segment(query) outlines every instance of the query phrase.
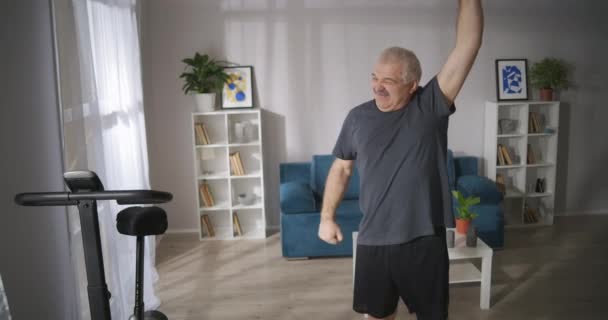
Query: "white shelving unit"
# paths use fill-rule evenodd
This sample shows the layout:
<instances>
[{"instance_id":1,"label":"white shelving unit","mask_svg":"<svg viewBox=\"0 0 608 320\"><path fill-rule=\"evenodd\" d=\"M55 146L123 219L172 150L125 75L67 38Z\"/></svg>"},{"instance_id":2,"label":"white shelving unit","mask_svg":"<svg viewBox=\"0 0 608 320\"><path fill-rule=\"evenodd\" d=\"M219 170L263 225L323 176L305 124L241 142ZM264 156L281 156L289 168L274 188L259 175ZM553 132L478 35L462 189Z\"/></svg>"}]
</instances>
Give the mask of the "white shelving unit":
<instances>
[{"instance_id":1,"label":"white shelving unit","mask_svg":"<svg viewBox=\"0 0 608 320\"><path fill-rule=\"evenodd\" d=\"M262 142L262 125L260 109L240 109L238 110L225 110L201 113L197 112L192 113L191 127L195 169L194 188L197 201L197 217L200 240L256 239L266 237L266 223ZM237 175L232 171L229 155L238 151L240 155L245 175ZM235 132L235 123L248 123L251 127L249 138L244 141L238 141ZM214 206L206 206L198 190L203 183L207 183L214 200ZM205 145L198 143L195 126L198 122L205 126L210 143ZM245 193L255 195L253 203L246 205L239 203L238 195ZM207 215L214 231L214 236L210 236L202 220L203 215ZM241 228L241 235L237 234L234 222L234 213L237 213Z\"/></svg>"},{"instance_id":2,"label":"white shelving unit","mask_svg":"<svg viewBox=\"0 0 608 320\"><path fill-rule=\"evenodd\" d=\"M505 178L506 193L503 201L506 227L516 226L547 225L553 224L555 197L555 190L557 158L559 111L559 101L541 101L499 102L487 101L485 111L484 173L489 178L495 181L498 173ZM506 146L513 161L512 165L500 165L498 159L498 144ZM540 133L529 133L529 118L530 112L537 113L540 126ZM525 211L526 206L536 210L537 222L532 222L526 218ZM544 178L545 182L543 192L537 192L536 183L538 178ZM528 146L529 144L537 161L532 164L528 164ZM515 120L514 131L507 131L505 127L505 120Z\"/></svg>"}]
</instances>

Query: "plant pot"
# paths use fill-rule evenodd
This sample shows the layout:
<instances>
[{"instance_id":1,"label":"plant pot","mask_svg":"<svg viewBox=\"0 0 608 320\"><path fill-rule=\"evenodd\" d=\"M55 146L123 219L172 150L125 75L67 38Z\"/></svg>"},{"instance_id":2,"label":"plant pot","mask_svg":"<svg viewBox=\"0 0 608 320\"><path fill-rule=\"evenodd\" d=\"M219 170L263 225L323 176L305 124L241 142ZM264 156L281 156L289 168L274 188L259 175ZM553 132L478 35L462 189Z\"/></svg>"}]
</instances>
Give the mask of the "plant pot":
<instances>
[{"instance_id":1,"label":"plant pot","mask_svg":"<svg viewBox=\"0 0 608 320\"><path fill-rule=\"evenodd\" d=\"M552 101L553 99L553 89L551 88L544 88L540 89L540 100L545 101Z\"/></svg>"},{"instance_id":2,"label":"plant pot","mask_svg":"<svg viewBox=\"0 0 608 320\"><path fill-rule=\"evenodd\" d=\"M215 110L215 107L216 93L206 93L202 94L194 94L194 96L196 103L196 111L201 112L211 112Z\"/></svg>"},{"instance_id":3,"label":"plant pot","mask_svg":"<svg viewBox=\"0 0 608 320\"><path fill-rule=\"evenodd\" d=\"M471 221L472 220L466 220L457 218L456 221L456 229L459 234L466 234L470 225Z\"/></svg>"}]
</instances>

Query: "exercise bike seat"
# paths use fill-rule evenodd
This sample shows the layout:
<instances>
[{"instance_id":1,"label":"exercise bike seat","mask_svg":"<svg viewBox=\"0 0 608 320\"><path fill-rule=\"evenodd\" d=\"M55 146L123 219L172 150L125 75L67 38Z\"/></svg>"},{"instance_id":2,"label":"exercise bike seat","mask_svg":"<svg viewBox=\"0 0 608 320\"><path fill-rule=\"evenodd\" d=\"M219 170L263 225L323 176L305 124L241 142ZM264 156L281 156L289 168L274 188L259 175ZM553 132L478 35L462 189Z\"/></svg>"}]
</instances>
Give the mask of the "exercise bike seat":
<instances>
[{"instance_id":1,"label":"exercise bike seat","mask_svg":"<svg viewBox=\"0 0 608 320\"><path fill-rule=\"evenodd\" d=\"M117 216L117 229L119 233L132 236L144 236L164 234L168 226L167 217L165 211L161 208L154 206L144 207L134 206L121 210Z\"/></svg>"}]
</instances>

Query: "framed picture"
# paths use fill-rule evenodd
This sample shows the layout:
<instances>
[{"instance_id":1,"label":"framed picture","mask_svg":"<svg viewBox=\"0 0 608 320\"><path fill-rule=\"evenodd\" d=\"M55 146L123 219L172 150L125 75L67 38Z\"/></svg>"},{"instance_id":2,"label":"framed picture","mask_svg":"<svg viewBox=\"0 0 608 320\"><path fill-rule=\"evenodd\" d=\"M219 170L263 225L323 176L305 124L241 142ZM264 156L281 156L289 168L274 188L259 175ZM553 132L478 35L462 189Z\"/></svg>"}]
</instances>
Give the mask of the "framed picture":
<instances>
[{"instance_id":1,"label":"framed picture","mask_svg":"<svg viewBox=\"0 0 608 320\"><path fill-rule=\"evenodd\" d=\"M250 66L237 66L233 67L227 67L223 70L228 74L229 78L222 90L222 109L253 108L253 97L252 78L253 68Z\"/></svg>"},{"instance_id":2,"label":"framed picture","mask_svg":"<svg viewBox=\"0 0 608 320\"><path fill-rule=\"evenodd\" d=\"M498 101L519 100L528 100L527 69L527 59L496 59L496 81L497 99Z\"/></svg>"}]
</instances>

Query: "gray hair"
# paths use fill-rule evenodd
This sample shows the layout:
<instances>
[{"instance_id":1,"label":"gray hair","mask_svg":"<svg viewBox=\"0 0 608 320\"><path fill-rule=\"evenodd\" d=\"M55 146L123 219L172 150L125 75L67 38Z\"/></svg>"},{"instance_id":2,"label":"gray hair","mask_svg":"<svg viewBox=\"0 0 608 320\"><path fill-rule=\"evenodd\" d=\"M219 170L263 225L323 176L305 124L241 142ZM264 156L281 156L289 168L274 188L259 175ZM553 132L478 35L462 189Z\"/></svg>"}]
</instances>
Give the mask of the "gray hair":
<instances>
[{"instance_id":1,"label":"gray hair","mask_svg":"<svg viewBox=\"0 0 608 320\"><path fill-rule=\"evenodd\" d=\"M383 50L379 57L378 62L385 63L400 63L403 67L403 79L407 82L414 80L420 81L422 73L420 63L416 55L410 50L404 48L398 47L391 47Z\"/></svg>"}]
</instances>

